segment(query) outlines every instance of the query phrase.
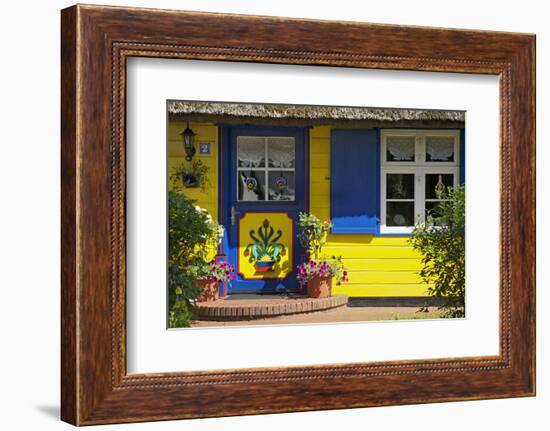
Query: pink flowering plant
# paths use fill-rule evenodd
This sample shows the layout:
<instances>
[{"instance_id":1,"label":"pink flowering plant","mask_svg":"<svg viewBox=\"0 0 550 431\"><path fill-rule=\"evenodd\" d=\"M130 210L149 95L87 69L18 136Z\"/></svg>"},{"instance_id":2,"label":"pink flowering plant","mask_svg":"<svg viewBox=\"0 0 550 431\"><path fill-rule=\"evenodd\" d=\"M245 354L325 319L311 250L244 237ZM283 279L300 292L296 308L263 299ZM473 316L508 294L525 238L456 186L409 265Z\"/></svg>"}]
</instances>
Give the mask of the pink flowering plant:
<instances>
[{"instance_id":1,"label":"pink flowering plant","mask_svg":"<svg viewBox=\"0 0 550 431\"><path fill-rule=\"evenodd\" d=\"M230 264L226 262L213 260L207 264L200 267L197 272L197 278L204 279L215 279L219 282L230 282L236 279L236 275L234 267Z\"/></svg>"},{"instance_id":2,"label":"pink flowering plant","mask_svg":"<svg viewBox=\"0 0 550 431\"><path fill-rule=\"evenodd\" d=\"M303 285L307 285L307 281L315 277L325 278L329 278L331 277L335 279L337 286L344 282L348 282L348 274L340 256L336 257L334 256L330 259L324 258L317 260L310 260L297 266L298 271L297 278Z\"/></svg>"},{"instance_id":3,"label":"pink flowering plant","mask_svg":"<svg viewBox=\"0 0 550 431\"><path fill-rule=\"evenodd\" d=\"M321 220L313 214L305 213L300 213L298 223L300 230L298 234L298 238L302 246L308 251L309 257L308 262L298 265L297 270L297 278L303 285L307 285L307 281L315 277L328 278L333 277L338 286L343 282L348 282L348 274L340 256L333 256L329 260L326 256L320 257L322 249L326 243L329 232L332 226L330 222Z\"/></svg>"}]
</instances>

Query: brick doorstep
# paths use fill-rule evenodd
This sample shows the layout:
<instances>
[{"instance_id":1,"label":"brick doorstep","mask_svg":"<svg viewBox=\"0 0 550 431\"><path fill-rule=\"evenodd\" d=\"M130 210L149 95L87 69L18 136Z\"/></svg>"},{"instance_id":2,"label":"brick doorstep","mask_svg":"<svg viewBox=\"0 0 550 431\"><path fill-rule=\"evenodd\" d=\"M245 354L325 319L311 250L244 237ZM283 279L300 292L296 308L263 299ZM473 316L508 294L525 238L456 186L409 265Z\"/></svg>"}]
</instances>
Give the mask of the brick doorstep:
<instances>
[{"instance_id":1,"label":"brick doorstep","mask_svg":"<svg viewBox=\"0 0 550 431\"><path fill-rule=\"evenodd\" d=\"M331 309L346 306L349 298L345 295L335 295L328 298L310 298L306 297L300 298L270 299L255 299L234 301L234 302L221 299L210 302L196 303L199 320L231 321L240 320L247 320L296 314L301 314Z\"/></svg>"}]
</instances>

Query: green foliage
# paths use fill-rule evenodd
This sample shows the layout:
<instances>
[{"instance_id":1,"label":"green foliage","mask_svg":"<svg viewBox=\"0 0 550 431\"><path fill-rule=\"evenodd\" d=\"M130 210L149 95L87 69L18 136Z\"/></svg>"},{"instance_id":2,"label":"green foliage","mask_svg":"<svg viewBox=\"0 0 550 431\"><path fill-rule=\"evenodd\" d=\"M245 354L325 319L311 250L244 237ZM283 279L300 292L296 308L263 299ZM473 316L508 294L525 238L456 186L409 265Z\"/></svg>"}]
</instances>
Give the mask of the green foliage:
<instances>
[{"instance_id":1,"label":"green foliage","mask_svg":"<svg viewBox=\"0 0 550 431\"><path fill-rule=\"evenodd\" d=\"M182 327L189 326L189 322L194 316L193 302L199 294L200 290L196 282L196 278L201 275L208 260L208 251L216 246L218 237L218 226L204 210L194 206L191 200L175 190L170 190L168 196L168 274L169 308L168 323L170 327Z\"/></svg>"},{"instance_id":2,"label":"green foliage","mask_svg":"<svg viewBox=\"0 0 550 431\"><path fill-rule=\"evenodd\" d=\"M298 239L303 247L316 259L318 258L323 246L325 245L328 233L332 226L330 222L326 221L321 222L319 218L312 214L305 213L301 212L299 215L299 223L300 231L297 236Z\"/></svg>"},{"instance_id":3,"label":"green foliage","mask_svg":"<svg viewBox=\"0 0 550 431\"><path fill-rule=\"evenodd\" d=\"M184 162L175 167L170 178L174 183L181 181L184 187L193 188L200 187L204 192L209 184L208 177L209 168L198 159L196 159L190 163L188 162Z\"/></svg>"},{"instance_id":4,"label":"green foliage","mask_svg":"<svg viewBox=\"0 0 550 431\"><path fill-rule=\"evenodd\" d=\"M465 193L464 186L459 186L455 188L450 187L446 190L437 190L438 199L445 199L439 203L435 212L426 216L426 221L417 224L409 241L415 249L421 252L423 256L422 261L423 265L420 274L424 281L432 285L428 290L431 296L442 298L444 302L441 308L444 310L443 317L463 317L465 313Z\"/></svg>"}]
</instances>

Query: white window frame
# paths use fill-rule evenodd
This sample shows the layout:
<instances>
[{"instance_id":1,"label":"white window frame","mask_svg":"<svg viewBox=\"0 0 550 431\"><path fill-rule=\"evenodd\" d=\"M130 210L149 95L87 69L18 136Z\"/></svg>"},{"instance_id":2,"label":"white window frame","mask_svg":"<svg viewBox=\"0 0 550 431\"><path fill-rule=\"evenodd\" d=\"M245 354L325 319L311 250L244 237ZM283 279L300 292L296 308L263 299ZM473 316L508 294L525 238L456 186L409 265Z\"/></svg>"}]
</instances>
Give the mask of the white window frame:
<instances>
[{"instance_id":1,"label":"white window frame","mask_svg":"<svg viewBox=\"0 0 550 431\"><path fill-rule=\"evenodd\" d=\"M423 222L425 218L425 174L453 174L453 187L458 186L460 171L460 130L436 130L424 129L420 130L390 129L385 129L381 131L380 172L380 234L411 234L414 227L386 226L386 174L415 174L414 201L414 223ZM426 161L426 136L448 136L454 138L454 158L453 162L431 161ZM388 136L415 136L415 161L386 161L387 151L387 140Z\"/></svg>"}]
</instances>

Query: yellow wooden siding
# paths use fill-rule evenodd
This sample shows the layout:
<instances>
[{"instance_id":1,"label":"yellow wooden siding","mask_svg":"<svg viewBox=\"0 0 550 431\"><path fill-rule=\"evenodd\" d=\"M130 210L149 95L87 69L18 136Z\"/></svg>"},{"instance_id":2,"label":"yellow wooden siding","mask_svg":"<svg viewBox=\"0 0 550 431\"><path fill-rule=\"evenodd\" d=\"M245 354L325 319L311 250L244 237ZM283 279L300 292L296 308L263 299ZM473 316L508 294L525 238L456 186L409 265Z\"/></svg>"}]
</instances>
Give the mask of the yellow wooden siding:
<instances>
[{"instance_id":1,"label":"yellow wooden siding","mask_svg":"<svg viewBox=\"0 0 550 431\"><path fill-rule=\"evenodd\" d=\"M428 296L427 290L427 285L421 284L357 284L349 283L333 287L333 294L345 294L351 297L423 297Z\"/></svg>"},{"instance_id":2,"label":"yellow wooden siding","mask_svg":"<svg viewBox=\"0 0 550 431\"><path fill-rule=\"evenodd\" d=\"M218 216L218 131L216 125L207 123L189 123L190 127L196 135L194 140L196 151L193 160L200 160L209 168L208 180L208 184L205 190L198 188L184 188L179 180L177 184L186 196L196 201L196 205L206 209L216 221ZM182 163L192 163L185 161L185 154L180 134L187 126L187 122L170 122L168 129L168 173L169 177L173 173L175 168ZM199 154L199 143L210 143L210 154ZM169 187L171 188L175 185L169 180Z\"/></svg>"},{"instance_id":3,"label":"yellow wooden siding","mask_svg":"<svg viewBox=\"0 0 550 431\"><path fill-rule=\"evenodd\" d=\"M335 287L333 292L346 294L352 297L394 297L427 296L427 285L423 283L418 274L421 267L421 255L412 248L406 236L379 236L364 234L330 234L323 252L330 256L342 256L349 273L349 282ZM313 127L310 134L310 211L323 220L330 220L330 126Z\"/></svg>"},{"instance_id":4,"label":"yellow wooden siding","mask_svg":"<svg viewBox=\"0 0 550 431\"><path fill-rule=\"evenodd\" d=\"M378 236L362 234L329 235L324 252L328 255L340 255L349 271L349 283L334 287L334 293L344 293L352 297L384 297L427 296L427 285L422 283L418 275L421 265L420 256L408 243L408 237L390 236ZM330 220L330 126L313 127L310 134L310 211L323 220ZM197 151L193 159L200 159L209 169L209 185L206 190L182 188L183 192L200 206L208 210L215 220L218 216L218 135L217 126L206 123L190 123L190 127L196 133L195 144ZM185 155L179 134L184 130L187 124L183 122L170 122L168 130L168 176L172 173L174 168L185 160ZM202 155L198 153L198 145L202 142L210 143L211 155Z\"/></svg>"}]
</instances>

